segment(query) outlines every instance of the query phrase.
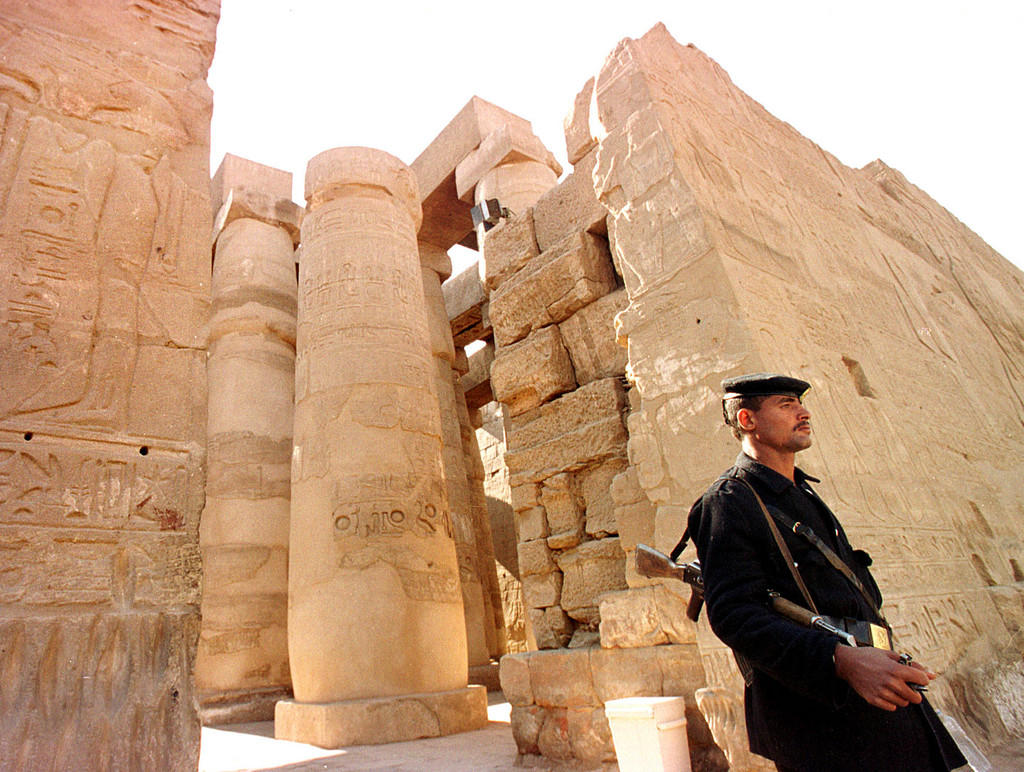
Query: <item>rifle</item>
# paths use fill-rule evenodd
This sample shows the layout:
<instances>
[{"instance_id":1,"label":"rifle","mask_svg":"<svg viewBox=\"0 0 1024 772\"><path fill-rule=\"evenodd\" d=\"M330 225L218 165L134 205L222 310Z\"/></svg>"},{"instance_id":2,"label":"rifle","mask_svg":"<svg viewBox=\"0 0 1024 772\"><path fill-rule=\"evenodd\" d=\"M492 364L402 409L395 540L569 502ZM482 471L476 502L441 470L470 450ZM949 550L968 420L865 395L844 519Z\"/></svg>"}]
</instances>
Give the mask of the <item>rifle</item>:
<instances>
[{"instance_id":1,"label":"rifle","mask_svg":"<svg viewBox=\"0 0 1024 772\"><path fill-rule=\"evenodd\" d=\"M636 570L643 576L654 578L671 578L683 581L691 586L691 594L686 613L687 617L693 621L697 622L704 599L704 587L699 560L688 563L677 563L665 554L644 544L637 544L635 559Z\"/></svg>"}]
</instances>

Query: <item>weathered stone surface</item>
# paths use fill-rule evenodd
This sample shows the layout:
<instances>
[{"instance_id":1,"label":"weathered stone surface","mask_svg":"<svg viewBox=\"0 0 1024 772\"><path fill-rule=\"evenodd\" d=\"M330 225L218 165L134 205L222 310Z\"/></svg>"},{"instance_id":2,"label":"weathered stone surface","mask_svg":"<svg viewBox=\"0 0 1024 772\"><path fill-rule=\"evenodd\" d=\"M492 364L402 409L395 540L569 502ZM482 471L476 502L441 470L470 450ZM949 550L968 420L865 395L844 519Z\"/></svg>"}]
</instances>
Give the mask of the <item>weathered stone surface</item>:
<instances>
[{"instance_id":1,"label":"weathered stone surface","mask_svg":"<svg viewBox=\"0 0 1024 772\"><path fill-rule=\"evenodd\" d=\"M541 484L541 499L550 533L547 540L548 546L554 549L564 549L575 546L581 541L583 533L583 504L572 475L568 474L558 474L548 478Z\"/></svg>"},{"instance_id":2,"label":"weathered stone surface","mask_svg":"<svg viewBox=\"0 0 1024 772\"><path fill-rule=\"evenodd\" d=\"M609 725L603 708L575 708L566 710L568 735L574 758L590 764L615 761L616 755Z\"/></svg>"},{"instance_id":3,"label":"weathered stone surface","mask_svg":"<svg viewBox=\"0 0 1024 772\"><path fill-rule=\"evenodd\" d=\"M613 699L635 696L660 696L669 692L663 692L664 675L662 669L662 656L659 650L666 647L649 646L644 648L596 649L591 652L591 661L594 687L601 704Z\"/></svg>"},{"instance_id":4,"label":"weathered stone surface","mask_svg":"<svg viewBox=\"0 0 1024 772\"><path fill-rule=\"evenodd\" d=\"M511 486L511 504L514 512L519 513L540 505L540 484L532 482L524 481Z\"/></svg>"},{"instance_id":5,"label":"weathered stone surface","mask_svg":"<svg viewBox=\"0 0 1024 772\"><path fill-rule=\"evenodd\" d=\"M602 238L583 232L573 232L529 263L497 288L490 297L489 315L496 343L499 347L508 345L526 336L531 330L562 321L578 310L614 289L615 278L606 242Z\"/></svg>"},{"instance_id":6,"label":"weathered stone surface","mask_svg":"<svg viewBox=\"0 0 1024 772\"><path fill-rule=\"evenodd\" d=\"M291 175L257 165L255 170L242 159L224 160L213 181L229 187L219 224L215 224L216 247L212 283L213 297L207 369L209 387L207 496L200 531L204 573L201 632L196 663L195 683L204 714L215 707L220 720L270 720L274 704L267 696L289 697L291 685L287 647L288 535L294 391L296 283L292 232L300 220L295 216L288 225L275 223L273 210L258 218L244 202L263 202L271 194L239 185L251 183L253 177L290 184Z\"/></svg>"},{"instance_id":7,"label":"weathered stone surface","mask_svg":"<svg viewBox=\"0 0 1024 772\"><path fill-rule=\"evenodd\" d=\"M521 576L523 587L524 598L527 605L533 608L545 608L558 605L560 600L563 577L559 570L546 573Z\"/></svg>"},{"instance_id":8,"label":"weathered stone surface","mask_svg":"<svg viewBox=\"0 0 1024 772\"><path fill-rule=\"evenodd\" d=\"M534 408L556 396L576 388L576 382L568 353L562 342L557 325L551 325L535 331L519 342L498 349L491 367L491 389L496 399L503 403L509 416L514 416Z\"/></svg>"},{"instance_id":9,"label":"weathered stone surface","mask_svg":"<svg viewBox=\"0 0 1024 772\"><path fill-rule=\"evenodd\" d=\"M205 330L210 308L210 247L209 134L212 100L205 79L213 54L218 4L213 0L183 4L96 2L0 3L3 55L0 98L0 467L0 542L4 544L0 646L0 766L12 769L195 769L201 735L192 680L199 626L201 569L198 535L205 471L206 378Z\"/></svg>"},{"instance_id":10,"label":"weathered stone surface","mask_svg":"<svg viewBox=\"0 0 1024 772\"><path fill-rule=\"evenodd\" d=\"M455 346L465 346L474 341L488 337L491 332L487 294L480 279L477 267L473 265L443 283L442 290Z\"/></svg>"},{"instance_id":11,"label":"weathered stone surface","mask_svg":"<svg viewBox=\"0 0 1024 772\"><path fill-rule=\"evenodd\" d=\"M543 507L535 506L517 513L516 516L520 538L526 541L537 539L546 539L549 535L550 531L548 527L545 511Z\"/></svg>"},{"instance_id":12,"label":"weathered stone surface","mask_svg":"<svg viewBox=\"0 0 1024 772\"><path fill-rule=\"evenodd\" d=\"M657 508L653 535L660 549L671 548L686 508L737 453L721 420L717 386L724 376L765 369L792 372L810 381L826 418L817 424L815 446L801 465L826 469L853 543L873 553L877 578L887 589L887 614L906 645L946 675L933 689L934 703L957 717L963 709L951 693L964 688L985 655L1007 667L1021 658L988 588L1016 582L997 529L978 524L1001 522L1015 535L1023 532L1014 481L1006 463L1024 447L1020 400L1024 321L1019 312L1022 276L928 196L879 162L862 171L847 168L738 91L723 71L695 48L679 46L660 25L639 41L624 41L597 78L598 109L605 129L594 174L596 190L610 211L609 228L631 303L620 316L620 335L629 338L629 370L643 401L630 417L630 458L641 486ZM895 431L920 404L958 404L942 427ZM637 541L645 528L624 503L620 530L625 544ZM1004 733L1005 721L994 708L983 721L987 732ZM727 653L702 640L706 662L728 662ZM715 665L710 686L725 693L728 668ZM924 522L928 522L928 538L907 538ZM539 245L543 247L540 201L535 211ZM943 587L941 605L931 599L936 587ZM970 545L953 546L965 533Z\"/></svg>"},{"instance_id":13,"label":"weathered stone surface","mask_svg":"<svg viewBox=\"0 0 1024 772\"><path fill-rule=\"evenodd\" d=\"M533 652L529 657L530 679L533 689L535 703L544 707L559 708L577 708L592 707L600 703L594 687L590 663L591 651L600 651L587 649L570 651L565 649L554 650Z\"/></svg>"},{"instance_id":14,"label":"weathered stone surface","mask_svg":"<svg viewBox=\"0 0 1024 772\"><path fill-rule=\"evenodd\" d=\"M487 725L487 697L486 686L472 685L459 690L403 695L399 697L354 700L330 703L304 703L288 700L277 702L275 720L275 738L309 743L325 748L339 748L347 746L400 742L481 729Z\"/></svg>"},{"instance_id":15,"label":"weathered stone surface","mask_svg":"<svg viewBox=\"0 0 1024 772\"><path fill-rule=\"evenodd\" d=\"M627 349L616 342L615 317L628 306L629 300L624 288L608 294L579 310L559 325L563 343L569 354L577 382L582 385L597 379L624 375L627 359Z\"/></svg>"},{"instance_id":16,"label":"weathered stone surface","mask_svg":"<svg viewBox=\"0 0 1024 772\"><path fill-rule=\"evenodd\" d=\"M220 165L211 179L211 198L212 212L215 217L229 198L233 189L243 189L264 194L269 200L290 202L292 194L292 173L228 153L224 155Z\"/></svg>"},{"instance_id":17,"label":"weathered stone surface","mask_svg":"<svg viewBox=\"0 0 1024 772\"><path fill-rule=\"evenodd\" d=\"M482 139L479 147L464 158L455 168L456 193L461 200L467 202L474 201L474 188L485 180L488 173L499 167L524 162L535 162L548 171L549 186L554 184L562 170L554 156L533 133L525 133L522 123L505 123L495 129ZM485 191L483 198L491 198L490 191ZM481 197L475 197L478 202Z\"/></svg>"},{"instance_id":18,"label":"weathered stone surface","mask_svg":"<svg viewBox=\"0 0 1024 772\"><path fill-rule=\"evenodd\" d=\"M239 219L253 219L277 227L284 228L292 241L293 247L298 244L303 210L288 197L280 198L265 191L248 187L233 187L228 192L221 209L215 213L212 239L215 244L219 234L232 222Z\"/></svg>"},{"instance_id":19,"label":"weathered stone surface","mask_svg":"<svg viewBox=\"0 0 1024 772\"><path fill-rule=\"evenodd\" d=\"M536 574L547 574L557 569L550 549L545 539L540 540L520 542L518 546L519 565L520 575L525 576Z\"/></svg>"},{"instance_id":20,"label":"weathered stone surface","mask_svg":"<svg viewBox=\"0 0 1024 772\"><path fill-rule=\"evenodd\" d=\"M486 260L480 264L483 274L482 279L485 287L492 291L541 253L536 241L532 206L524 211L500 222L486 234Z\"/></svg>"},{"instance_id":21,"label":"weathered stone surface","mask_svg":"<svg viewBox=\"0 0 1024 772\"><path fill-rule=\"evenodd\" d=\"M523 415L510 419L506 460L514 486L521 480L542 480L559 472L575 470L614 457L621 457L627 438L620 416L626 397L618 379L605 379L593 382Z\"/></svg>"},{"instance_id":22,"label":"weathered stone surface","mask_svg":"<svg viewBox=\"0 0 1024 772\"><path fill-rule=\"evenodd\" d=\"M594 94L595 78L590 78L576 96L572 107L563 122L568 162L574 166L583 158L597 145L597 141L593 135L591 109ZM597 115L592 117L596 121Z\"/></svg>"},{"instance_id":23,"label":"weathered stone surface","mask_svg":"<svg viewBox=\"0 0 1024 772\"><path fill-rule=\"evenodd\" d=\"M579 488L583 498L585 510L585 529L587 534L593 537L600 537L618 534L618 525L615 515L615 503L611 495L612 482L617 475L627 468L629 462L624 458L612 458L602 463L575 473Z\"/></svg>"},{"instance_id":24,"label":"weathered stone surface","mask_svg":"<svg viewBox=\"0 0 1024 772\"><path fill-rule=\"evenodd\" d=\"M538 245L542 252L556 245L570 234L581 231L597 234L607 234L607 210L596 194L592 177L597 161L598 148L594 148L574 165L574 170L556 186L539 198L534 206L535 229Z\"/></svg>"},{"instance_id":25,"label":"weathered stone surface","mask_svg":"<svg viewBox=\"0 0 1024 772\"><path fill-rule=\"evenodd\" d=\"M655 585L623 592L606 594L601 598L600 609L601 646L610 648L619 647L626 648L657 645L665 643L688 644L696 641L696 626L686 616L688 589Z\"/></svg>"},{"instance_id":26,"label":"weathered stone surface","mask_svg":"<svg viewBox=\"0 0 1024 772\"><path fill-rule=\"evenodd\" d=\"M578 621L596 624L599 620L598 609L601 597L604 593L627 588L625 577L625 557L616 537L585 542L574 548L561 553L556 557L556 561L564 576L560 604L567 614Z\"/></svg>"},{"instance_id":27,"label":"weathered stone surface","mask_svg":"<svg viewBox=\"0 0 1024 772\"><path fill-rule=\"evenodd\" d=\"M564 708L548 708L537 739L537 745L541 755L551 759L566 760L573 758L573 750L569 736L567 712Z\"/></svg>"},{"instance_id":28,"label":"weathered stone surface","mask_svg":"<svg viewBox=\"0 0 1024 772\"><path fill-rule=\"evenodd\" d=\"M513 705L511 711L511 718L512 730L519 754L539 754L538 739L547 711L543 708L535 705L527 706L517 706Z\"/></svg>"},{"instance_id":29,"label":"weathered stone surface","mask_svg":"<svg viewBox=\"0 0 1024 772\"><path fill-rule=\"evenodd\" d=\"M521 654L510 654L502 657L499 667L499 674L502 692L505 697L513 707L527 706L535 703L531 685L529 662L532 653L523 653Z\"/></svg>"},{"instance_id":30,"label":"weathered stone surface","mask_svg":"<svg viewBox=\"0 0 1024 772\"><path fill-rule=\"evenodd\" d=\"M467 652L458 563L442 465L442 435L429 342L416 234L420 212L414 176L397 158L369 148L337 148L312 158L306 172L308 211L303 223L303 259L300 264L296 391L290 548L303 559L290 561L288 637L295 699L299 705L335 703L322 717L341 720L347 714L341 703L372 698L463 689L467 681ZM396 636L393 619L403 619L404 635ZM315 720L298 722L317 736ZM391 223L388 228L367 227L377 221Z\"/></svg>"},{"instance_id":31,"label":"weathered stone surface","mask_svg":"<svg viewBox=\"0 0 1024 772\"><path fill-rule=\"evenodd\" d=\"M539 649L556 649L567 646L572 636L574 628L573 622L560 607L555 606L542 609L536 608L527 609L536 644Z\"/></svg>"},{"instance_id":32,"label":"weathered stone surface","mask_svg":"<svg viewBox=\"0 0 1024 772\"><path fill-rule=\"evenodd\" d=\"M463 390L467 406L470 411L481 408L494 400L491 384L490 368L495 356L495 350L492 342L488 341L486 345L476 351L468 359L468 370L461 376L460 385Z\"/></svg>"}]
</instances>

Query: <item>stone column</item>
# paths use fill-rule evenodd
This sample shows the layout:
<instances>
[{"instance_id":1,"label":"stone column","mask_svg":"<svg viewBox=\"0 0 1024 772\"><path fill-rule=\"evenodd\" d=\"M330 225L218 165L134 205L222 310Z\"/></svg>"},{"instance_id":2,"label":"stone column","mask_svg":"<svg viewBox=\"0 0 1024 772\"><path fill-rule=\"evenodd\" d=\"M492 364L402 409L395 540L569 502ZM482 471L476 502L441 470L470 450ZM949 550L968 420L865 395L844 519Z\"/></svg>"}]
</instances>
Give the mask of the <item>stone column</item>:
<instances>
[{"instance_id":1,"label":"stone column","mask_svg":"<svg viewBox=\"0 0 1024 772\"><path fill-rule=\"evenodd\" d=\"M396 741L477 728L486 724L486 693L482 687L467 687L467 652L458 567L441 461L441 432L416 239L421 215L415 179L405 165L385 152L364 148L341 148L323 152L310 161L306 174L307 214L302 227L303 255L300 271L289 583L289 649L295 700L277 703L276 736L329 747Z\"/></svg>"},{"instance_id":2,"label":"stone column","mask_svg":"<svg viewBox=\"0 0 1024 772\"><path fill-rule=\"evenodd\" d=\"M207 498L199 530L204 572L202 621L195 676L204 721L210 723L272 719L276 701L291 694L287 646L288 539L294 390L296 278L294 253L301 210L290 199L291 173L278 172L285 197L239 186L231 187L216 223L208 368L209 393ZM226 159L219 174L226 173L242 159Z\"/></svg>"},{"instance_id":3,"label":"stone column","mask_svg":"<svg viewBox=\"0 0 1024 772\"><path fill-rule=\"evenodd\" d=\"M419 245L424 296L426 307L434 370L434 384L438 399L443 442L442 456L447 492L458 561L465 620L469 666L475 666L487 664L495 647L496 635L493 619L482 583L478 540L472 512L467 470L464 461L452 366L455 358L455 351L440 284L451 274L451 262L445 250L422 241Z\"/></svg>"}]
</instances>

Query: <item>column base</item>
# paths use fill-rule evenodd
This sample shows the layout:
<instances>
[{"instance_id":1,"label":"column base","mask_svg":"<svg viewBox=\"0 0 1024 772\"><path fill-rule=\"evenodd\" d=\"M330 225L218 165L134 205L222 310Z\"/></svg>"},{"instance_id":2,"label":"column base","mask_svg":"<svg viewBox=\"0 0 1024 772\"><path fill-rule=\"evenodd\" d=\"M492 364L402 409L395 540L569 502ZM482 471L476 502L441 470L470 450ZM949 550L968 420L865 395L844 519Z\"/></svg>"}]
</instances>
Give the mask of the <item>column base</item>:
<instances>
[{"instance_id":1,"label":"column base","mask_svg":"<svg viewBox=\"0 0 1024 772\"><path fill-rule=\"evenodd\" d=\"M310 744L325 748L391 743L452 734L484 728L487 724L487 692L484 686L472 685L463 689L434 693L425 693L327 703L303 703L292 700L278 701L275 711L275 738Z\"/></svg>"}]
</instances>

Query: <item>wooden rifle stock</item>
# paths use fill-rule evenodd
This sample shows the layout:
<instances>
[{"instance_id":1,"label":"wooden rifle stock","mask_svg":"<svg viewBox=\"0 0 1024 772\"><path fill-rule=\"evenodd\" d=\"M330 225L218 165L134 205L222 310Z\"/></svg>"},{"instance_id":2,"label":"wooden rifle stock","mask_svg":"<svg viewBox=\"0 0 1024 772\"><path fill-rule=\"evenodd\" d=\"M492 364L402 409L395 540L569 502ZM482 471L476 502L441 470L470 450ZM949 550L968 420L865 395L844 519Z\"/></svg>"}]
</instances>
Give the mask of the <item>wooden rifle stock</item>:
<instances>
[{"instance_id":1,"label":"wooden rifle stock","mask_svg":"<svg viewBox=\"0 0 1024 772\"><path fill-rule=\"evenodd\" d=\"M678 564L666 555L644 544L637 544L635 559L636 569L641 575L652 578L671 578L683 581L691 586L691 594L686 613L688 618L696 623L704 600L704 587L699 562Z\"/></svg>"}]
</instances>

